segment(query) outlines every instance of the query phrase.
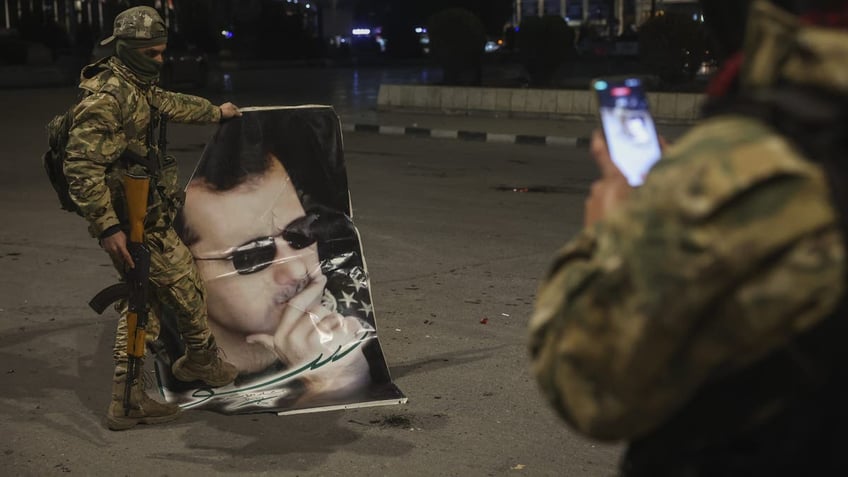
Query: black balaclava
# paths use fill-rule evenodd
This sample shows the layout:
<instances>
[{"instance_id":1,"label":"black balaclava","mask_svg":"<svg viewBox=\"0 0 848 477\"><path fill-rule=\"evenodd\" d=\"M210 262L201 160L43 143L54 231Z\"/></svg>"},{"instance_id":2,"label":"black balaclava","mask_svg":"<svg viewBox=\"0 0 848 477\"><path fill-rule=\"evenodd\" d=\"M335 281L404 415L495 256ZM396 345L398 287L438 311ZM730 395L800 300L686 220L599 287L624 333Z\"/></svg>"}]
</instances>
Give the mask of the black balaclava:
<instances>
[{"instance_id":1,"label":"black balaclava","mask_svg":"<svg viewBox=\"0 0 848 477\"><path fill-rule=\"evenodd\" d=\"M149 41L138 41L130 39L118 39L116 46L116 56L136 75L145 83L151 84L158 79L163 65L162 63L141 53L139 49L151 46L156 46L156 44L150 45ZM159 46L165 42L158 42ZM140 47L137 43L143 43Z\"/></svg>"},{"instance_id":2,"label":"black balaclava","mask_svg":"<svg viewBox=\"0 0 848 477\"><path fill-rule=\"evenodd\" d=\"M167 44L168 31L167 26L155 9L148 6L136 6L123 11L115 17L112 35L100 42L101 45L107 45L116 40L115 54L142 82L150 84L158 79L162 64L138 51L140 49Z\"/></svg>"}]
</instances>

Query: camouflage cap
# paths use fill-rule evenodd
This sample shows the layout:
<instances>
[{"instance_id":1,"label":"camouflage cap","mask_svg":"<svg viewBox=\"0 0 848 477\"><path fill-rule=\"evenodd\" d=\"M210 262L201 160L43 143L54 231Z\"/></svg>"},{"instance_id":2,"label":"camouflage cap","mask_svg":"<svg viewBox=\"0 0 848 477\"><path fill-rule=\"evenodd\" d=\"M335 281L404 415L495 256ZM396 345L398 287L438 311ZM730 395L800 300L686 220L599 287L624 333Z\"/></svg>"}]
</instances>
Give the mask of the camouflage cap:
<instances>
[{"instance_id":1,"label":"camouflage cap","mask_svg":"<svg viewBox=\"0 0 848 477\"><path fill-rule=\"evenodd\" d=\"M114 21L113 34L99 43L105 45L117 39L128 40L139 42L141 46L150 46L167 42L167 30L164 22L156 10L147 6L138 6L123 11L117 15Z\"/></svg>"}]
</instances>

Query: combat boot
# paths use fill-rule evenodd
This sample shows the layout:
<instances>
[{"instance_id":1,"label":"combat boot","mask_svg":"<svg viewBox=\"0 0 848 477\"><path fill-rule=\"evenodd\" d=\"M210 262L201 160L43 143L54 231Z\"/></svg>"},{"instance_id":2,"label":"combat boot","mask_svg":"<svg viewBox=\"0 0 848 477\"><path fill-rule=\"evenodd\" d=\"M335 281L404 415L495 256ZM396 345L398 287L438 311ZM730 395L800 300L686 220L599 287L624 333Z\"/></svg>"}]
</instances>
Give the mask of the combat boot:
<instances>
[{"instance_id":1,"label":"combat boot","mask_svg":"<svg viewBox=\"0 0 848 477\"><path fill-rule=\"evenodd\" d=\"M234 365L221 359L219 355L219 349L213 340L210 340L208 347L204 349L193 349L187 346L185 355L179 358L172 366L172 372L177 379L184 382L201 381L210 386L215 387L223 386L232 383L239 372Z\"/></svg>"},{"instance_id":2,"label":"combat boot","mask_svg":"<svg viewBox=\"0 0 848 477\"><path fill-rule=\"evenodd\" d=\"M175 420L181 415L181 409L177 404L163 403L152 399L144 392L141 379L137 379L132 385L130 395L130 406L129 413L125 415L124 405L125 375L113 378L112 399L108 408L106 421L109 429L114 431L130 429L138 424L159 424Z\"/></svg>"}]
</instances>

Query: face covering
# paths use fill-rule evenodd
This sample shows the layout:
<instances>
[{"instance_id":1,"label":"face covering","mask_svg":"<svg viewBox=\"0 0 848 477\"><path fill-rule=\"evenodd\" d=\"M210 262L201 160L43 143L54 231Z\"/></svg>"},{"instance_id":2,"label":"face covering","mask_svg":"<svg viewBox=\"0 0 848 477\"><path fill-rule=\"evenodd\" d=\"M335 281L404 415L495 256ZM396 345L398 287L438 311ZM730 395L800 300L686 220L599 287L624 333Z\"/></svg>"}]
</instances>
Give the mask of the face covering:
<instances>
[{"instance_id":1,"label":"face covering","mask_svg":"<svg viewBox=\"0 0 848 477\"><path fill-rule=\"evenodd\" d=\"M118 40L116 46L116 54L119 59L130 68L130 70L140 78L145 83L151 83L159 78L163 64L141 53L138 48L134 48L130 41L122 40Z\"/></svg>"}]
</instances>

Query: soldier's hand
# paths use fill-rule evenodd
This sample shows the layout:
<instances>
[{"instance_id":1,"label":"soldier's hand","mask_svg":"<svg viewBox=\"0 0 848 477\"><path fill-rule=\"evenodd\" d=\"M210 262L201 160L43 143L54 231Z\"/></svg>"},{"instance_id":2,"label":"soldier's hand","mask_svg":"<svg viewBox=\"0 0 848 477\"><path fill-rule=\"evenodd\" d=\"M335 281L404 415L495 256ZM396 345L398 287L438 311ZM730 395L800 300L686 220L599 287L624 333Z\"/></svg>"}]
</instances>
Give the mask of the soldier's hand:
<instances>
[{"instance_id":1,"label":"soldier's hand","mask_svg":"<svg viewBox=\"0 0 848 477\"><path fill-rule=\"evenodd\" d=\"M228 102L219 106L221 113L221 119L223 120L242 116L242 114L239 110L237 106L230 102Z\"/></svg>"},{"instance_id":2,"label":"soldier's hand","mask_svg":"<svg viewBox=\"0 0 848 477\"><path fill-rule=\"evenodd\" d=\"M273 335L261 333L251 334L246 337L246 342L260 344L275 352L281 361L289 366L299 366L309 362L320 356L329 357L341 350L354 345L371 330L355 317L343 316L324 307L321 302L328 279L316 268L310 275L311 281L304 289L288 300L282 313L276 330ZM338 364L314 372L320 375L335 374L347 364Z\"/></svg>"},{"instance_id":3,"label":"soldier's hand","mask_svg":"<svg viewBox=\"0 0 848 477\"><path fill-rule=\"evenodd\" d=\"M603 134L600 130L596 130L593 135L590 148L591 154L600 169L601 177L592 184L590 194L585 203L585 209L584 226L589 227L626 201L632 189L624 176L612 160Z\"/></svg>"},{"instance_id":4,"label":"soldier's hand","mask_svg":"<svg viewBox=\"0 0 848 477\"><path fill-rule=\"evenodd\" d=\"M100 240L101 247L111 256L117 260L126 264L131 268L134 268L134 262L127 248L127 239L126 235L122 230L117 232Z\"/></svg>"},{"instance_id":5,"label":"soldier's hand","mask_svg":"<svg viewBox=\"0 0 848 477\"><path fill-rule=\"evenodd\" d=\"M664 136L660 135L658 137L662 154L665 154L668 148L672 145L670 141L667 140Z\"/></svg>"}]
</instances>

